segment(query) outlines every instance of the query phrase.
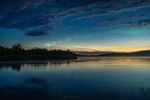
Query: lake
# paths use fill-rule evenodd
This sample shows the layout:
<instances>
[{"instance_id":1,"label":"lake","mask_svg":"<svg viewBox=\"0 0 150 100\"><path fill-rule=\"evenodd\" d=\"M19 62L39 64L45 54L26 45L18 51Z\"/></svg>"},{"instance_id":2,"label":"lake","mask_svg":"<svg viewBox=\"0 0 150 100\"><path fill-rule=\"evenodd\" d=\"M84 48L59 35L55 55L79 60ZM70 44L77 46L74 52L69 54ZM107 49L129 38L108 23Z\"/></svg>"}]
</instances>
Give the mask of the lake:
<instances>
[{"instance_id":1,"label":"lake","mask_svg":"<svg viewBox=\"0 0 150 100\"><path fill-rule=\"evenodd\" d=\"M0 100L150 100L150 57L112 57L94 58L90 57L88 58L79 58L75 60L40 61L24 61L0 62Z\"/></svg>"}]
</instances>

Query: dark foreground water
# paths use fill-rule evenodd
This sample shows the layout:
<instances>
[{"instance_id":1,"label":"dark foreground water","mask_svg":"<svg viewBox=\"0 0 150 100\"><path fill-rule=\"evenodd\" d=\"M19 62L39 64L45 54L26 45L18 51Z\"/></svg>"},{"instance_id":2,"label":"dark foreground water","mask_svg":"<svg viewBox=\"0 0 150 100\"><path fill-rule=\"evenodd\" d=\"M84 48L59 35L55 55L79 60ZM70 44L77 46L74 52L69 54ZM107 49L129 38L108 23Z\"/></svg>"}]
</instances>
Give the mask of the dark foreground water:
<instances>
[{"instance_id":1,"label":"dark foreground water","mask_svg":"<svg viewBox=\"0 0 150 100\"><path fill-rule=\"evenodd\" d=\"M150 58L82 58L77 60L69 61L42 61L10 62L0 62L0 100L150 100Z\"/></svg>"}]
</instances>

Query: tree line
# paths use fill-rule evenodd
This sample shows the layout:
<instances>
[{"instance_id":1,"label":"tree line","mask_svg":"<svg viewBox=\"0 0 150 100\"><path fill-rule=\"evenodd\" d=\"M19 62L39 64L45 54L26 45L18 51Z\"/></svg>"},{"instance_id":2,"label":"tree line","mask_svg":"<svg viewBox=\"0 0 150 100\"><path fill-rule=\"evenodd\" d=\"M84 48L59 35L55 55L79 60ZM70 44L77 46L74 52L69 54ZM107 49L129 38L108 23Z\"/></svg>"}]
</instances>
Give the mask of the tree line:
<instances>
[{"instance_id":1,"label":"tree line","mask_svg":"<svg viewBox=\"0 0 150 100\"><path fill-rule=\"evenodd\" d=\"M68 50L49 50L45 48L38 48L26 49L22 48L21 44L16 44L14 45L10 46L12 47L6 47L0 46L0 57L7 56L45 56L57 58L58 57L76 57L76 55L74 51Z\"/></svg>"}]
</instances>

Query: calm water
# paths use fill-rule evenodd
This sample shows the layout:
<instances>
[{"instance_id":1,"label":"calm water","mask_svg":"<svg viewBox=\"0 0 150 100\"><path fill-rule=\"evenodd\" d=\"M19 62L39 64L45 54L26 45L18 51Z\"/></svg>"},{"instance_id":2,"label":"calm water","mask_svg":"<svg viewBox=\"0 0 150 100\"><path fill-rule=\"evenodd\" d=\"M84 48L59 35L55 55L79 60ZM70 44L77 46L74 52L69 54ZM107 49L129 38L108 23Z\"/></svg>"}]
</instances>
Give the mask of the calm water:
<instances>
[{"instance_id":1,"label":"calm water","mask_svg":"<svg viewBox=\"0 0 150 100\"><path fill-rule=\"evenodd\" d=\"M69 61L42 61L10 62L0 62L0 100L150 100L150 58L80 58L80 59Z\"/></svg>"}]
</instances>

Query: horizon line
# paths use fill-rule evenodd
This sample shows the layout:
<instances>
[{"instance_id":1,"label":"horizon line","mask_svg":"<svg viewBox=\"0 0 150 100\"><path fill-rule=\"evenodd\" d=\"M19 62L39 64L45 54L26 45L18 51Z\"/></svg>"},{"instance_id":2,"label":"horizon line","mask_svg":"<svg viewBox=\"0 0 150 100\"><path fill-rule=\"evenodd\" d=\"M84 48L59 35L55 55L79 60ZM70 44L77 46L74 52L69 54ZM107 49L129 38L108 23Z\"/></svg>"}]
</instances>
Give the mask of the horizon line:
<instances>
[{"instance_id":1,"label":"horizon line","mask_svg":"<svg viewBox=\"0 0 150 100\"><path fill-rule=\"evenodd\" d=\"M111 49L113 50L109 49L104 49L96 48L98 49L94 48L78 48L72 47L68 48L64 47L56 47L58 46L54 47L56 46L51 47L33 46L33 48L30 44L30 46L25 45L19 44L20 46L21 45L22 48L27 50L30 49L39 48L43 49L41 48L45 49L44 48L48 50L69 50L77 52L109 52L116 53L114 52L119 53L129 53L143 51L150 50L150 47L143 48L139 49L141 48L133 48L119 49L121 48L117 49ZM5 46L1 45L0 46L7 48L11 48L13 45ZM18 45L18 44L14 44L15 45Z\"/></svg>"}]
</instances>

